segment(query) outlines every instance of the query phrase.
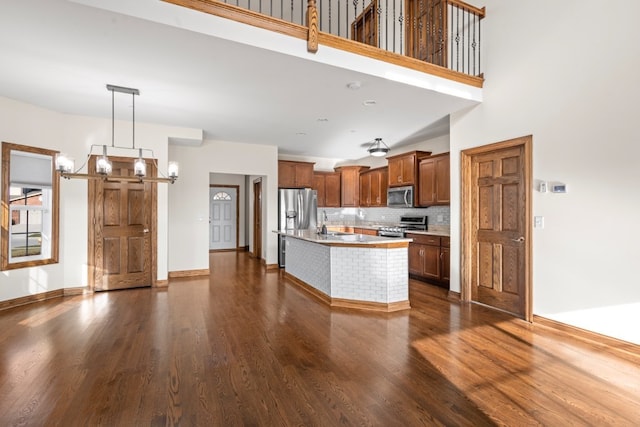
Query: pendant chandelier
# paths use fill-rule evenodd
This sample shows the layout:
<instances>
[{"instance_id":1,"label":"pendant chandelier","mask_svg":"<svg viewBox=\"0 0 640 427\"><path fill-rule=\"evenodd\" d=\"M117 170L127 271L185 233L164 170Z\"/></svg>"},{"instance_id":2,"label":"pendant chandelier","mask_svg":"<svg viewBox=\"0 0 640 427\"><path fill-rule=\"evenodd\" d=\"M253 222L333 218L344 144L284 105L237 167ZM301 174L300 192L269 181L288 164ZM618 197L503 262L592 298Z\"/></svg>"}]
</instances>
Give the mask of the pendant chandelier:
<instances>
[{"instance_id":1,"label":"pendant chandelier","mask_svg":"<svg viewBox=\"0 0 640 427\"><path fill-rule=\"evenodd\" d=\"M157 172L162 176L156 177L146 177L146 163L142 152L149 152L157 170L157 164L152 149L136 148L135 143L135 96L140 94L138 89L111 85L106 85L107 89L112 93L112 135L111 148L137 151L138 156L133 162L134 176L112 176L112 164L107 155L108 149L107 145L92 144L84 164L74 171L74 160L62 152L56 155L55 162L56 169L64 179L101 179L111 181L146 182L174 183L178 179L179 166L177 162L168 161L167 176ZM114 141L115 119L115 92L128 94L132 95L132 147L116 146ZM96 147L101 154L95 162L95 172L80 173L94 153Z\"/></svg>"},{"instance_id":2,"label":"pendant chandelier","mask_svg":"<svg viewBox=\"0 0 640 427\"><path fill-rule=\"evenodd\" d=\"M380 157L384 156L391 150L382 140L382 138L375 138L373 142L369 146L367 150L371 156Z\"/></svg>"}]
</instances>

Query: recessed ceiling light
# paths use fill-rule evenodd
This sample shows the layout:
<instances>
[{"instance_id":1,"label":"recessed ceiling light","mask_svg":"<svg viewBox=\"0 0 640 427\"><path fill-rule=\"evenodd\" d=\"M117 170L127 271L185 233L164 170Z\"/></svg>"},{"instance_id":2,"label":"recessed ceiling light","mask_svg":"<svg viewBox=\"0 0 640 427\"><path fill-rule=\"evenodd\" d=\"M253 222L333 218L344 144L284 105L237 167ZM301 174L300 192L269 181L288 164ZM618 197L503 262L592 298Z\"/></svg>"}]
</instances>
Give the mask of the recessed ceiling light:
<instances>
[{"instance_id":1,"label":"recessed ceiling light","mask_svg":"<svg viewBox=\"0 0 640 427\"><path fill-rule=\"evenodd\" d=\"M347 88L351 89L352 90L356 90L360 89L361 85L362 84L358 81L354 81L347 84Z\"/></svg>"},{"instance_id":2,"label":"recessed ceiling light","mask_svg":"<svg viewBox=\"0 0 640 427\"><path fill-rule=\"evenodd\" d=\"M378 103L374 100L365 100L364 102L363 100L363 105L366 106L373 106L377 104Z\"/></svg>"}]
</instances>

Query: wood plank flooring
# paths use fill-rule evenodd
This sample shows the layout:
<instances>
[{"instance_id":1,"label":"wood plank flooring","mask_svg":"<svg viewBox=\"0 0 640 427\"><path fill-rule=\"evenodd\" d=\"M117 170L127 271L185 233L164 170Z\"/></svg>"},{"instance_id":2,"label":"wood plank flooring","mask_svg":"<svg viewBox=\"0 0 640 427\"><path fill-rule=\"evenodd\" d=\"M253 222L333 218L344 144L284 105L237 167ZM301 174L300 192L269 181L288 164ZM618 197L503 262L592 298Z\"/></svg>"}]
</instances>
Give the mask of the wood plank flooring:
<instances>
[{"instance_id":1,"label":"wood plank flooring","mask_svg":"<svg viewBox=\"0 0 640 427\"><path fill-rule=\"evenodd\" d=\"M533 325L486 308L447 300L445 290L411 281L411 311L387 314L331 309L281 277L279 272L264 272L258 261L243 253L211 253L210 278L171 279L168 290L136 289L56 299L0 312L0 426L22 425L185 426L295 426L546 425L640 425L640 358L637 345L612 346L537 324Z\"/></svg>"}]
</instances>

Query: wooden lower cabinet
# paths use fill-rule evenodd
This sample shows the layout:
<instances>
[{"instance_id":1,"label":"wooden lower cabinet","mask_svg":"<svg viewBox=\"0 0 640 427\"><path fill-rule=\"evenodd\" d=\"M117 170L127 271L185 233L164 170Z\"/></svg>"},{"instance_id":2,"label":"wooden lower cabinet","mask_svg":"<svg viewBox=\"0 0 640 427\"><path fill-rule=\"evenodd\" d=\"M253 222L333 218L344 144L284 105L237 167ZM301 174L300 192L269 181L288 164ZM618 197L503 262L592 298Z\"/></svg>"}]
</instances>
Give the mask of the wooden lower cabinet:
<instances>
[{"instance_id":1,"label":"wooden lower cabinet","mask_svg":"<svg viewBox=\"0 0 640 427\"><path fill-rule=\"evenodd\" d=\"M441 258L442 262L441 279L444 282L449 283L450 279L450 247L449 249L450 242L450 237L441 237Z\"/></svg>"},{"instance_id":2,"label":"wooden lower cabinet","mask_svg":"<svg viewBox=\"0 0 640 427\"><path fill-rule=\"evenodd\" d=\"M414 278L426 281L441 287L449 288L449 270L450 266L449 255L449 237L436 236L419 234L407 233L407 237L413 239L413 242L409 244L409 274Z\"/></svg>"},{"instance_id":3,"label":"wooden lower cabinet","mask_svg":"<svg viewBox=\"0 0 640 427\"><path fill-rule=\"evenodd\" d=\"M376 229L362 228L354 227L353 232L356 234L361 234L368 235L377 236L377 231Z\"/></svg>"}]
</instances>

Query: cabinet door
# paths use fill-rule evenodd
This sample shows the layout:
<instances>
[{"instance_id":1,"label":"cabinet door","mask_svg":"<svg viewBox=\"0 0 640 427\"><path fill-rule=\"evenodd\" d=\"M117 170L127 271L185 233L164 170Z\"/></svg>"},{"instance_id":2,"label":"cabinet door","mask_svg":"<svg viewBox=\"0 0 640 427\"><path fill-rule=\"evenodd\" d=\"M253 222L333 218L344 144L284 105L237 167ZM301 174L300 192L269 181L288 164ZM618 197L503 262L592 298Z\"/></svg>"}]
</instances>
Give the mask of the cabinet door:
<instances>
[{"instance_id":1,"label":"cabinet door","mask_svg":"<svg viewBox=\"0 0 640 427\"><path fill-rule=\"evenodd\" d=\"M408 265L409 273L412 274L422 276L424 268L423 256L422 256L424 245L412 243L410 243L408 250Z\"/></svg>"},{"instance_id":2,"label":"cabinet door","mask_svg":"<svg viewBox=\"0 0 640 427\"><path fill-rule=\"evenodd\" d=\"M317 190L317 207L327 207L326 200L326 175L322 174L316 173L313 178L313 182L312 189Z\"/></svg>"},{"instance_id":3,"label":"cabinet door","mask_svg":"<svg viewBox=\"0 0 640 427\"><path fill-rule=\"evenodd\" d=\"M372 173L364 173L360 175L360 206L367 207L372 206L371 201L371 191L372 177Z\"/></svg>"},{"instance_id":4,"label":"cabinet door","mask_svg":"<svg viewBox=\"0 0 640 427\"><path fill-rule=\"evenodd\" d=\"M370 202L369 206L380 206L380 199L381 185L380 178L381 180L381 175L380 171L376 171L371 173L370 182Z\"/></svg>"},{"instance_id":5,"label":"cabinet door","mask_svg":"<svg viewBox=\"0 0 640 427\"><path fill-rule=\"evenodd\" d=\"M359 207L359 174L358 169L352 168L345 168L341 171L342 175L341 182L342 206L349 207Z\"/></svg>"},{"instance_id":6,"label":"cabinet door","mask_svg":"<svg viewBox=\"0 0 640 427\"><path fill-rule=\"evenodd\" d=\"M313 183L313 163L301 163L294 165L295 171L295 186L301 188L308 188L312 187Z\"/></svg>"},{"instance_id":7,"label":"cabinet door","mask_svg":"<svg viewBox=\"0 0 640 427\"><path fill-rule=\"evenodd\" d=\"M340 189L341 187L340 182L341 178L340 173L333 173L325 175L325 195L324 193L326 207L340 207Z\"/></svg>"},{"instance_id":8,"label":"cabinet door","mask_svg":"<svg viewBox=\"0 0 640 427\"><path fill-rule=\"evenodd\" d=\"M415 169L416 161L416 156L412 154L401 158L402 170L401 176L403 185L414 184L416 170Z\"/></svg>"},{"instance_id":9,"label":"cabinet door","mask_svg":"<svg viewBox=\"0 0 640 427\"><path fill-rule=\"evenodd\" d=\"M432 246L424 245L422 250L422 254L424 265L422 274L424 277L439 280L441 272L440 247L436 246Z\"/></svg>"},{"instance_id":10,"label":"cabinet door","mask_svg":"<svg viewBox=\"0 0 640 427\"><path fill-rule=\"evenodd\" d=\"M419 164L419 183L418 206L428 206L434 204L436 200L436 165L433 159L422 159Z\"/></svg>"},{"instance_id":11,"label":"cabinet door","mask_svg":"<svg viewBox=\"0 0 640 427\"><path fill-rule=\"evenodd\" d=\"M450 155L434 158L435 168L434 166L435 171L434 171L436 183L435 190L436 197L435 198L435 203L442 204L450 204Z\"/></svg>"},{"instance_id":12,"label":"cabinet door","mask_svg":"<svg viewBox=\"0 0 640 427\"><path fill-rule=\"evenodd\" d=\"M286 162L278 162L278 186L281 188L292 188L296 186L295 179L296 172L294 163Z\"/></svg>"},{"instance_id":13,"label":"cabinet door","mask_svg":"<svg viewBox=\"0 0 640 427\"><path fill-rule=\"evenodd\" d=\"M387 207L387 201L388 179L388 169L386 168L379 172L380 176L379 180L380 184L380 190L379 201L378 206Z\"/></svg>"},{"instance_id":14,"label":"cabinet door","mask_svg":"<svg viewBox=\"0 0 640 427\"><path fill-rule=\"evenodd\" d=\"M441 270L441 279L444 281L449 282L450 278L449 276L450 274L450 253L449 248L441 248L441 259L442 263Z\"/></svg>"},{"instance_id":15,"label":"cabinet door","mask_svg":"<svg viewBox=\"0 0 640 427\"><path fill-rule=\"evenodd\" d=\"M393 186L402 185L403 181L402 163L403 163L401 158L397 158L393 159L389 159L388 164L389 186Z\"/></svg>"}]
</instances>

